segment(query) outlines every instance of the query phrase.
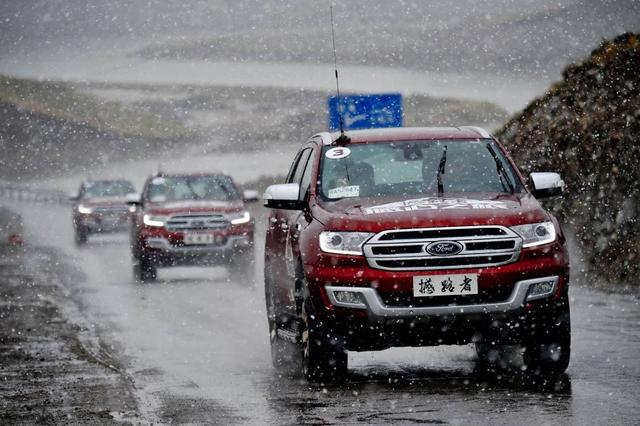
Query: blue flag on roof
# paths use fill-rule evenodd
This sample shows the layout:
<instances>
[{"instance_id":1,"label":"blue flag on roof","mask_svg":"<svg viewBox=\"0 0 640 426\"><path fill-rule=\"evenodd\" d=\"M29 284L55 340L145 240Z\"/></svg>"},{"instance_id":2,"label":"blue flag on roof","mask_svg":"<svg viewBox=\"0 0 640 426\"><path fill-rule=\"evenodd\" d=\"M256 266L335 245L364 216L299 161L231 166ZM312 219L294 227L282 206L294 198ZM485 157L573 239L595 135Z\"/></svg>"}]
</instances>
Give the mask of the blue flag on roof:
<instances>
[{"instance_id":1,"label":"blue flag on roof","mask_svg":"<svg viewBox=\"0 0 640 426\"><path fill-rule=\"evenodd\" d=\"M329 130L339 130L339 120L342 114L344 130L350 130L393 127L402 127L403 123L402 98L401 94L397 93L391 93L389 94L369 94L338 96L331 96L328 98L329 126Z\"/></svg>"}]
</instances>

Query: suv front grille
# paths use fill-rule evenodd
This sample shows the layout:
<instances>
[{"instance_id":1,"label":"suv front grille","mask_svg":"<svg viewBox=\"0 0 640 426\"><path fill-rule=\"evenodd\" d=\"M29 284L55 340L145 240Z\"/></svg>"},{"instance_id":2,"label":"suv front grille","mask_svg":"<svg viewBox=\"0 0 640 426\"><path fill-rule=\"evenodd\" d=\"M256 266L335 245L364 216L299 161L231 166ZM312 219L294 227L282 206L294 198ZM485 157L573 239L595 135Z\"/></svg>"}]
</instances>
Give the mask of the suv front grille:
<instances>
[{"instance_id":1,"label":"suv front grille","mask_svg":"<svg viewBox=\"0 0 640 426\"><path fill-rule=\"evenodd\" d=\"M120 215L128 213L129 209L127 206L104 206L100 207L95 207L93 210L94 213L98 215L106 215L104 216L113 215Z\"/></svg>"},{"instance_id":2,"label":"suv front grille","mask_svg":"<svg viewBox=\"0 0 640 426\"><path fill-rule=\"evenodd\" d=\"M388 231L381 234L379 239L382 241L428 239L433 240L471 237L494 236L501 236L506 234L502 227L463 227L461 228L442 228L420 229L415 229Z\"/></svg>"},{"instance_id":3,"label":"suv front grille","mask_svg":"<svg viewBox=\"0 0 640 426\"><path fill-rule=\"evenodd\" d=\"M225 216L221 215L180 215L170 217L166 224L166 229L173 231L189 231L206 230L226 228L229 224L229 222Z\"/></svg>"},{"instance_id":4,"label":"suv front grille","mask_svg":"<svg viewBox=\"0 0 640 426\"><path fill-rule=\"evenodd\" d=\"M435 228L419 229L405 229L384 231L376 235L363 246L363 252L371 268L389 270L426 270L485 267L502 265L516 261L521 251L522 239L516 233L505 227L499 226ZM459 254L441 256L430 254L426 250L429 245L438 242L454 242L461 245L462 249Z\"/></svg>"}]
</instances>

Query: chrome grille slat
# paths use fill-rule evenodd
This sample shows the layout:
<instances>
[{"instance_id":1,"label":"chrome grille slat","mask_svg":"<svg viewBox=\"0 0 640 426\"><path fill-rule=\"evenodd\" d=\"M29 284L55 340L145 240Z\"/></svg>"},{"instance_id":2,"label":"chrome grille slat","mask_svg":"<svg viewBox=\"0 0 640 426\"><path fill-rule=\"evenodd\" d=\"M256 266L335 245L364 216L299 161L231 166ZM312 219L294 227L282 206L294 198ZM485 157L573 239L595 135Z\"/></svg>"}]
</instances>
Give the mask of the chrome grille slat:
<instances>
[{"instance_id":1,"label":"chrome grille slat","mask_svg":"<svg viewBox=\"0 0 640 426\"><path fill-rule=\"evenodd\" d=\"M93 209L94 214L105 215L114 215L123 214L128 212L128 207L97 207Z\"/></svg>"},{"instance_id":2,"label":"chrome grille slat","mask_svg":"<svg viewBox=\"0 0 640 426\"><path fill-rule=\"evenodd\" d=\"M500 226L473 226L471 227L432 228L392 230L380 232L370 239L363 247L365 257L372 268L398 271L407 270L427 270L486 267L502 265L516 261L519 256L522 245L522 239L508 228ZM460 253L448 256L438 256L427 253L426 248L430 243L449 241L458 242L463 247Z\"/></svg>"},{"instance_id":3,"label":"chrome grille slat","mask_svg":"<svg viewBox=\"0 0 640 426\"><path fill-rule=\"evenodd\" d=\"M387 231L380 234L380 241L414 241L417 239L423 239L436 240L445 238L450 239L463 239L483 237L486 238L500 238L508 234L500 227L474 227L471 229L464 227L454 227L450 228L440 228L410 229Z\"/></svg>"},{"instance_id":4,"label":"chrome grille slat","mask_svg":"<svg viewBox=\"0 0 640 426\"><path fill-rule=\"evenodd\" d=\"M175 231L188 231L220 229L225 228L229 226L229 220L223 215L199 215L195 214L193 215L175 215L170 217L167 221L166 228Z\"/></svg>"}]
</instances>

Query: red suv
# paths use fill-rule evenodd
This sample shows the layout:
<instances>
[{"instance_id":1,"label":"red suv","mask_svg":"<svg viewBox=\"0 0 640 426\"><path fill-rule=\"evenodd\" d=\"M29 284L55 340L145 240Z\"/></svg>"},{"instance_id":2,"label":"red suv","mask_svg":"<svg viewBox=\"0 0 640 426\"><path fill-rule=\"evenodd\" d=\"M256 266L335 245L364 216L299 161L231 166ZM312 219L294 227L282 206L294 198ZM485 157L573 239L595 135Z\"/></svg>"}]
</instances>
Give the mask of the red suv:
<instances>
[{"instance_id":1,"label":"red suv","mask_svg":"<svg viewBox=\"0 0 640 426\"><path fill-rule=\"evenodd\" d=\"M77 194L72 194L69 199L73 202L72 212L75 240L78 245L86 244L89 236L93 234L126 231L129 225L130 217L126 198L128 194L136 193L133 185L128 180L90 180L82 183Z\"/></svg>"},{"instance_id":2,"label":"red suv","mask_svg":"<svg viewBox=\"0 0 640 426\"><path fill-rule=\"evenodd\" d=\"M131 198L129 203L136 206L131 238L134 263L134 275L140 282L155 280L158 268L180 265L226 265L235 273L244 273L248 277L254 261L254 220L243 203L257 200L257 192L245 190L242 196L230 176L219 174L157 174L146 181L142 194Z\"/></svg>"},{"instance_id":3,"label":"red suv","mask_svg":"<svg viewBox=\"0 0 640 426\"><path fill-rule=\"evenodd\" d=\"M483 129L472 127L452 128L406 128L353 131L346 135L323 133L314 136L298 150L285 184L269 186L263 200L271 210L265 248L265 292L274 366L290 369L292 344L302 356L302 370L309 381L337 380L347 373L347 351L381 350L391 347L475 343L480 360L491 364L504 345L521 345L524 370L541 374L565 372L570 358L569 261L565 238L556 219L540 205L537 199L560 194L564 184L557 173L532 173L526 182L500 143Z\"/></svg>"}]
</instances>

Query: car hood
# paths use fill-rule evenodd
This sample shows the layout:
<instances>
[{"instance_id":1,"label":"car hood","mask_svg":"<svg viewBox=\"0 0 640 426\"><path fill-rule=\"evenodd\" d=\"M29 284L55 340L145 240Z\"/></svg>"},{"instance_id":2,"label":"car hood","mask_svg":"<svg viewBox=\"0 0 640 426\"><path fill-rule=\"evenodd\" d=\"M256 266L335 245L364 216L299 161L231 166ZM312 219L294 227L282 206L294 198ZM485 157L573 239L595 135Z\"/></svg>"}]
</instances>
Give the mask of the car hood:
<instances>
[{"instance_id":1,"label":"car hood","mask_svg":"<svg viewBox=\"0 0 640 426\"><path fill-rule=\"evenodd\" d=\"M541 222L549 220L549 216L534 197L527 193L511 194L477 193L449 194L443 197L386 197L347 199L331 202L324 202L314 207L313 212L315 217L329 229L340 230L353 230L375 232L387 229L463 226L495 225L512 226L521 224Z\"/></svg>"},{"instance_id":2,"label":"car hood","mask_svg":"<svg viewBox=\"0 0 640 426\"><path fill-rule=\"evenodd\" d=\"M146 210L151 213L163 215L181 213L189 214L194 213L230 213L240 211L245 207L241 201L222 201L200 200L187 200L185 201L177 201L158 203L150 203Z\"/></svg>"},{"instance_id":3,"label":"car hood","mask_svg":"<svg viewBox=\"0 0 640 426\"><path fill-rule=\"evenodd\" d=\"M79 203L86 206L96 207L105 206L120 206L127 205L126 197L122 197L118 196L119 197L102 197L88 198L82 199Z\"/></svg>"}]
</instances>

